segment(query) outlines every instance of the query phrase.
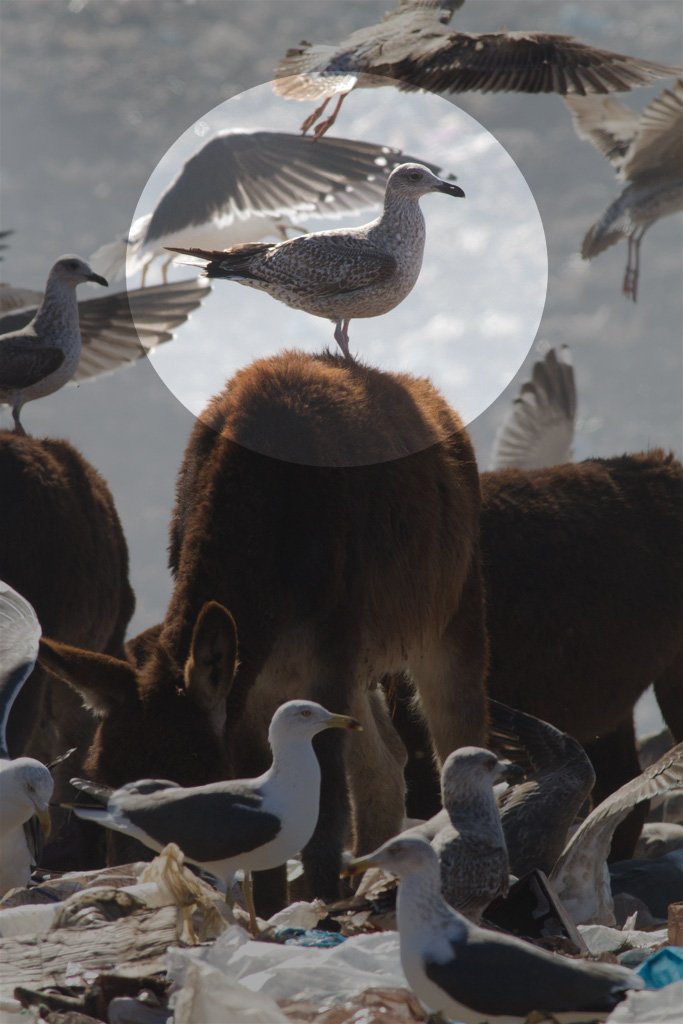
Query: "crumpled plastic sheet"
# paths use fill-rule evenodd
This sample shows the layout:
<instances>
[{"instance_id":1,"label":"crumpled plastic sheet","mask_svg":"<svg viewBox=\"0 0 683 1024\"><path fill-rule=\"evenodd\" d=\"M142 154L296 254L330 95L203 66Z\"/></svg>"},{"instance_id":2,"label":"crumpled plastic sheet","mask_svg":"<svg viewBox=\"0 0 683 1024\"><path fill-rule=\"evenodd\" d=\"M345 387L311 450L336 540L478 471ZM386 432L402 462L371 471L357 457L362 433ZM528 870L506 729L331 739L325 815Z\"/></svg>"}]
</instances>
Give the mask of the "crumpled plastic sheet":
<instances>
[{"instance_id":1,"label":"crumpled plastic sheet","mask_svg":"<svg viewBox=\"0 0 683 1024\"><path fill-rule=\"evenodd\" d=\"M605 1024L680 1024L683 1019L682 1009L683 1005L683 980L660 989L652 990L648 989L631 991L624 1000L612 1011Z\"/></svg>"},{"instance_id":2,"label":"crumpled plastic sheet","mask_svg":"<svg viewBox=\"0 0 683 1024\"><path fill-rule=\"evenodd\" d=\"M171 998L175 1024L195 1024L199 1020L240 1020L240 1024L285 1024L287 1018L276 1003L298 1001L315 1003L321 1012L371 988L408 988L407 983L400 966L398 934L386 932L356 936L330 949L314 949L253 941L243 929L235 926L223 933L212 946L186 950L174 948L167 955L168 975L179 988Z\"/></svg>"},{"instance_id":3,"label":"crumpled plastic sheet","mask_svg":"<svg viewBox=\"0 0 683 1024\"><path fill-rule=\"evenodd\" d=\"M630 929L617 929L602 925L578 925L578 931L585 942L591 954L596 955L605 952L613 952L626 948L654 948L667 941L667 928L656 931L647 932ZM683 1020L683 1015L679 1023Z\"/></svg>"}]
</instances>

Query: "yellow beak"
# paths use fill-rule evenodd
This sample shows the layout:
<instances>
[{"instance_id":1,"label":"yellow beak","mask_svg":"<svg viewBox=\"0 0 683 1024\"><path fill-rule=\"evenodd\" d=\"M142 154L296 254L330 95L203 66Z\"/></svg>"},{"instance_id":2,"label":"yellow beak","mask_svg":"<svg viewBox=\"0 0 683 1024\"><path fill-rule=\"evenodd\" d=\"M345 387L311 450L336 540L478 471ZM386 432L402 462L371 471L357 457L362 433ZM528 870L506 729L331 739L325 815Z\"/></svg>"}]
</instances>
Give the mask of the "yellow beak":
<instances>
[{"instance_id":1,"label":"yellow beak","mask_svg":"<svg viewBox=\"0 0 683 1024\"><path fill-rule=\"evenodd\" d=\"M362 857L353 859L346 864L341 873L341 877L352 877L361 874L367 870L376 866L372 857Z\"/></svg>"},{"instance_id":2,"label":"yellow beak","mask_svg":"<svg viewBox=\"0 0 683 1024\"><path fill-rule=\"evenodd\" d=\"M48 809L36 809L36 815L39 821L44 836L47 840L51 832L51 821L50 814Z\"/></svg>"},{"instance_id":3,"label":"yellow beak","mask_svg":"<svg viewBox=\"0 0 683 1024\"><path fill-rule=\"evenodd\" d=\"M354 718L345 715L337 714L338 715L333 715L327 720L326 725L327 728L341 728L353 731L362 731L362 725Z\"/></svg>"}]
</instances>

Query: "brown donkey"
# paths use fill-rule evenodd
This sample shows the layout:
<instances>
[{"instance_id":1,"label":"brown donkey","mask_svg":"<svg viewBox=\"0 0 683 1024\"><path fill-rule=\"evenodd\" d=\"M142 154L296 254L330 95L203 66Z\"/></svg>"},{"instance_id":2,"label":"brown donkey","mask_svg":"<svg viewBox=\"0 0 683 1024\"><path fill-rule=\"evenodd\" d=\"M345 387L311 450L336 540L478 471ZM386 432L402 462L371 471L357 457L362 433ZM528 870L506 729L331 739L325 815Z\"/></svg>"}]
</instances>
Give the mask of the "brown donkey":
<instances>
[{"instance_id":1,"label":"brown donkey","mask_svg":"<svg viewBox=\"0 0 683 1024\"><path fill-rule=\"evenodd\" d=\"M395 833L404 815L404 749L390 721L379 681L386 672L407 670L413 676L439 759L461 744L486 742L487 730L484 688L486 649L479 561L479 480L473 452L460 420L428 381L348 363L336 356L285 352L240 370L195 426L180 473L171 533L171 565L177 582L163 625L130 644L133 665L45 643L41 662L81 691L103 716L86 768L101 782L116 784L142 776L164 776L185 784L229 773L239 776L257 774L268 764L267 727L276 706L292 697L311 698L336 711L355 715L364 725L347 763L338 737L321 737L315 743L323 768L320 820L315 834L303 856L312 895L335 897L341 850L348 835L346 777L350 785L357 850L365 852ZM207 627L200 613L213 600L234 615L239 641L239 665L235 677L217 611ZM204 711L208 726L189 727L188 705ZM204 666L203 699L191 701L198 666ZM222 728L228 764L220 758L213 740Z\"/></svg>"},{"instance_id":2,"label":"brown donkey","mask_svg":"<svg viewBox=\"0 0 683 1024\"><path fill-rule=\"evenodd\" d=\"M112 497L104 480L73 446L62 440L34 438L0 430L0 577L32 603L45 634L65 642L122 657L125 631L134 608L134 596L128 580L128 551ZM95 724L77 695L65 688L55 688L38 665L25 684L10 714L8 736L11 755L30 755L48 763L73 746L76 754L55 768L55 803L71 795L67 779L82 768L83 758L92 741ZM46 852L55 866L82 866L81 858L90 859L91 853L63 848L58 856L56 847Z\"/></svg>"}]
</instances>

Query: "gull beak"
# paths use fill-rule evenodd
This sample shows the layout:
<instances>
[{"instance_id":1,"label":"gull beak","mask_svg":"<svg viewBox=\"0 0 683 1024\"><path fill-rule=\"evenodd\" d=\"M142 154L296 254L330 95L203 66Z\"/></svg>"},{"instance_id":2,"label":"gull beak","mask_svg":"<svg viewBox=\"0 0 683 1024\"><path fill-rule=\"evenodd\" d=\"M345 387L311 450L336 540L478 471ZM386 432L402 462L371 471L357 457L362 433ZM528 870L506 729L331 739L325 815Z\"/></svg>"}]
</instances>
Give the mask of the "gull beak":
<instances>
[{"instance_id":1,"label":"gull beak","mask_svg":"<svg viewBox=\"0 0 683 1024\"><path fill-rule=\"evenodd\" d=\"M359 858L354 858L348 861L341 872L341 877L352 877L363 873L369 869L377 866L374 855L370 854Z\"/></svg>"},{"instance_id":2,"label":"gull beak","mask_svg":"<svg viewBox=\"0 0 683 1024\"><path fill-rule=\"evenodd\" d=\"M464 191L454 183L442 180L440 183L434 190L456 197L465 197Z\"/></svg>"},{"instance_id":3,"label":"gull beak","mask_svg":"<svg viewBox=\"0 0 683 1024\"><path fill-rule=\"evenodd\" d=\"M36 808L36 816L39 821L43 835L47 839L51 832L51 821L49 809L45 808L45 809Z\"/></svg>"},{"instance_id":4,"label":"gull beak","mask_svg":"<svg viewBox=\"0 0 683 1024\"><path fill-rule=\"evenodd\" d=\"M512 784L520 782L526 775L526 770L522 767L512 762L505 760L500 760L495 772L497 777L495 781L504 781Z\"/></svg>"},{"instance_id":5,"label":"gull beak","mask_svg":"<svg viewBox=\"0 0 683 1024\"><path fill-rule=\"evenodd\" d=\"M325 724L326 728L340 728L352 731L362 731L362 725L354 718L340 714L330 715Z\"/></svg>"},{"instance_id":6,"label":"gull beak","mask_svg":"<svg viewBox=\"0 0 683 1024\"><path fill-rule=\"evenodd\" d=\"M109 283L104 277L95 273L88 274L87 280L92 282L97 283L104 287L108 287Z\"/></svg>"}]
</instances>

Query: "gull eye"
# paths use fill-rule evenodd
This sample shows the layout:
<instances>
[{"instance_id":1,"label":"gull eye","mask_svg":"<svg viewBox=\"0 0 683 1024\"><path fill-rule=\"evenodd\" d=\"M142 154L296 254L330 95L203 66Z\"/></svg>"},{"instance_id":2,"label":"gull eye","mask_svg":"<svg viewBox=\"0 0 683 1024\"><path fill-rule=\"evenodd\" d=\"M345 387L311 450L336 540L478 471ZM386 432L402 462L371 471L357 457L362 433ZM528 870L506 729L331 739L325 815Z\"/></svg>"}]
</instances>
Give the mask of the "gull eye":
<instances>
[{"instance_id":1,"label":"gull eye","mask_svg":"<svg viewBox=\"0 0 683 1024\"><path fill-rule=\"evenodd\" d=\"M305 718L310 718L312 713L310 709L303 709L301 712L301 716Z\"/></svg>"},{"instance_id":2,"label":"gull eye","mask_svg":"<svg viewBox=\"0 0 683 1024\"><path fill-rule=\"evenodd\" d=\"M75 271L79 269L79 265L77 261L69 261L68 265L70 270L71 269Z\"/></svg>"},{"instance_id":3,"label":"gull eye","mask_svg":"<svg viewBox=\"0 0 683 1024\"><path fill-rule=\"evenodd\" d=\"M418 181L421 179L422 175L421 173L416 171L417 172L411 172L409 176L412 181Z\"/></svg>"}]
</instances>

